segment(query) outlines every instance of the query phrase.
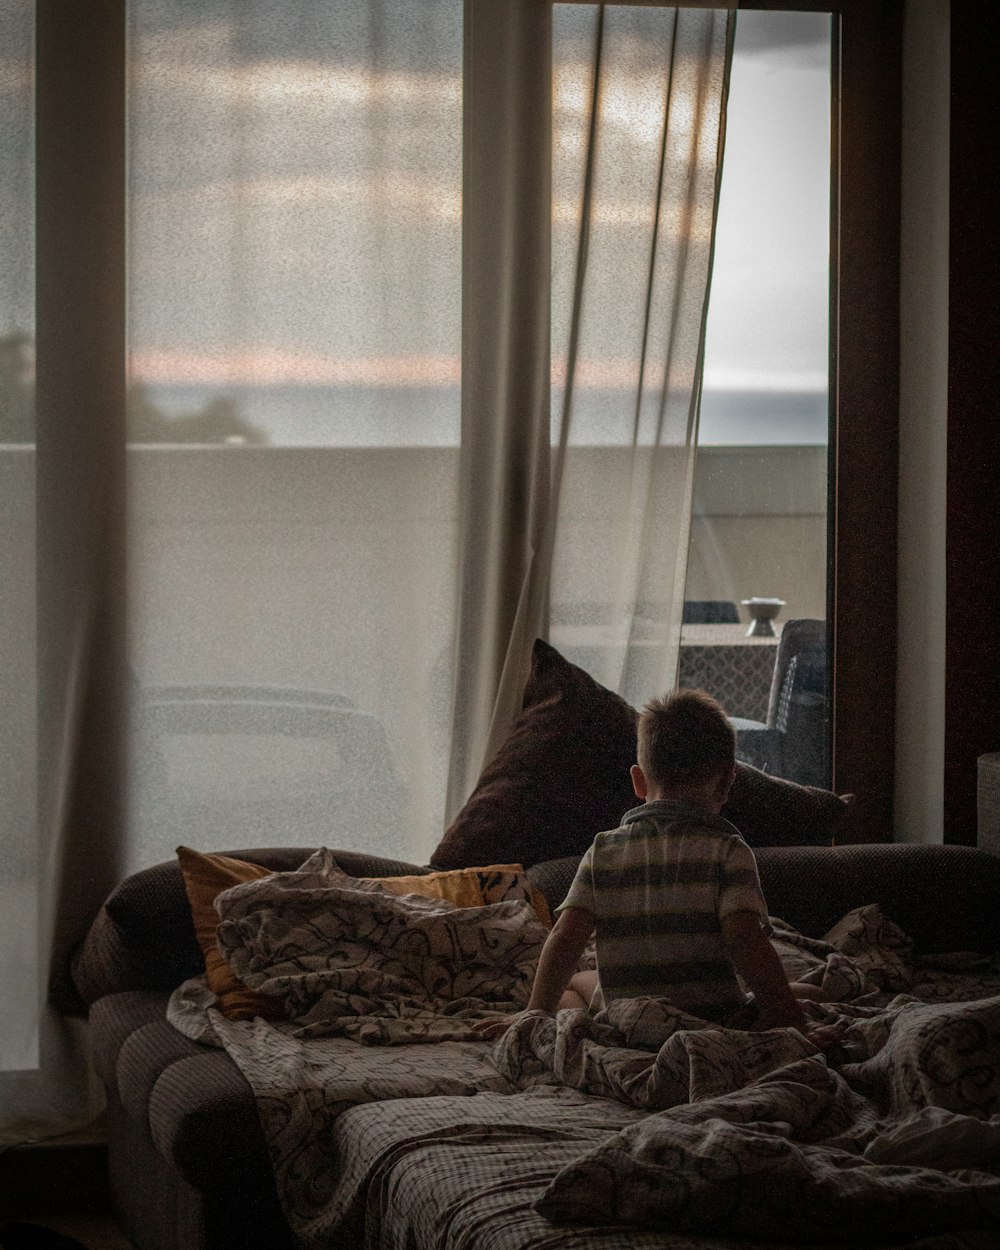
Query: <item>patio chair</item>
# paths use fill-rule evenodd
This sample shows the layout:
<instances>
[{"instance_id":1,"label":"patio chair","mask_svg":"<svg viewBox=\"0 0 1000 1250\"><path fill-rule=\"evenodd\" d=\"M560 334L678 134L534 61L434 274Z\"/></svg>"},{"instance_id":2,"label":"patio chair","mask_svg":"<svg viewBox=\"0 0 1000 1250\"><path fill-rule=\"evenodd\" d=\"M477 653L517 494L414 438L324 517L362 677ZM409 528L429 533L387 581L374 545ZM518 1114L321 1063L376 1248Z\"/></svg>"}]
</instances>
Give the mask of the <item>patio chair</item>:
<instances>
[{"instance_id":1,"label":"patio chair","mask_svg":"<svg viewBox=\"0 0 1000 1250\"><path fill-rule=\"evenodd\" d=\"M825 787L829 785L829 709L826 649L827 626L825 620L793 619L785 623L777 649L766 723L735 717L731 719L737 736L736 754L738 759L770 773L806 785Z\"/></svg>"}]
</instances>

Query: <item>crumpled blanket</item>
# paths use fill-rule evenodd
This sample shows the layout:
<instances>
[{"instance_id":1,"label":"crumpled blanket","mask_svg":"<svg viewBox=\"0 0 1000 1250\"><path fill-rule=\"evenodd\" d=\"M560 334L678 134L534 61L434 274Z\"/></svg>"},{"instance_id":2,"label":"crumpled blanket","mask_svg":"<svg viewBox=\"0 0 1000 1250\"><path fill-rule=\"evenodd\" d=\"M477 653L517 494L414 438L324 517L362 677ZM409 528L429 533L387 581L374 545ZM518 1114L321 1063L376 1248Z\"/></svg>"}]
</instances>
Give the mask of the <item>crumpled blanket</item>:
<instances>
[{"instance_id":1,"label":"crumpled blanket","mask_svg":"<svg viewBox=\"0 0 1000 1250\"><path fill-rule=\"evenodd\" d=\"M689 1125L728 1109L722 1099L647 1116L610 1100L593 1098L557 1086L514 1094L483 1094L474 1099L408 1098L389 1107L360 1106L339 1117L332 1134L344 1163L328 1206L327 1240L302 1239L309 1250L340 1244L392 1250L645 1250L799 1250L815 1241L836 1250L997 1250L996 1228L954 1230L967 1223L957 1202L932 1222L940 1228L953 1218L951 1230L933 1234L911 1215L899 1221L899 1233L885 1208L871 1202L869 1228L851 1216L841 1228L819 1187L798 1186L793 1199L812 1209L813 1227L800 1236L807 1223L790 1203L771 1202L770 1223L759 1239L706 1231L734 1194L724 1186L728 1157L691 1150L684 1157L698 1169L673 1179L674 1194L688 1178L688 1230L671 1217L643 1224L602 1219L600 1187L613 1182L609 1176L590 1174L592 1211L579 1210L579 1223L554 1223L541 1212L543 1195L554 1179L602 1145L662 1119L676 1120L681 1151L688 1144ZM737 1093L731 1101L737 1128L758 1135L767 1149L792 1127L765 1119L744 1123L738 1119L744 1096L747 1114L773 1112L785 1098L792 1118L823 1132L826 1092L822 1085L823 1062L815 1057L784 1069L773 1078L782 1091L768 1090L755 1102L755 1085ZM896 1197L917 1202L917 1215L934 1192L934 1175L923 1185L925 1169L881 1168L882 1194L891 1210ZM841 1148L835 1157L854 1161L839 1169L833 1183L861 1178L862 1193L871 1180L862 1161ZM765 1174L757 1188L758 1209L766 1207L769 1185ZM713 1200L713 1179L719 1177L720 1212ZM791 1183L779 1192L787 1199ZM650 1184L660 1180L650 1169Z\"/></svg>"},{"instance_id":2,"label":"crumpled blanket","mask_svg":"<svg viewBox=\"0 0 1000 1250\"><path fill-rule=\"evenodd\" d=\"M534 1206L556 1224L622 1224L696 1234L813 1244L901 1244L954 1231L994 1230L1000 1244L1000 988L993 963L978 958L916 959L906 936L873 906L852 911L830 934L830 944L808 942L814 984L842 978L854 1001L804 1005L808 1017L847 1025L843 1045L824 1057L795 1029L746 1034L688 1017L657 998L617 1002L594 1017L583 1011L523 1014L494 1047L499 1074L519 1089L561 1085L652 1112L560 1168Z\"/></svg>"},{"instance_id":3,"label":"crumpled blanket","mask_svg":"<svg viewBox=\"0 0 1000 1250\"><path fill-rule=\"evenodd\" d=\"M279 997L301 1036L340 1035L375 1045L469 1039L473 1022L496 1013L516 1012L526 1005L546 930L528 903L510 901L460 909L450 902L392 893L377 884L348 878L325 849L314 853L297 872L280 873L232 887L217 898L219 948L238 977L253 989Z\"/></svg>"},{"instance_id":4,"label":"crumpled blanket","mask_svg":"<svg viewBox=\"0 0 1000 1250\"><path fill-rule=\"evenodd\" d=\"M586 1245L594 1250L677 1250L729 1238L800 1248L808 1244L990 1246L1000 1226L997 1147L1000 1127L1000 978L995 961L976 956L916 959L907 938L873 906L850 913L820 942L775 922L775 942L791 976L819 985L842 1001L806 1007L813 1019L848 1025L842 1051L824 1057L795 1029L751 1034L721 1029L652 999L613 1003L608 1011L524 1014L495 1047L468 1039L473 1021L523 1009L546 932L527 905L507 903L460 911L446 903L396 895L346 878L323 851L299 871L240 885L219 898L221 948L243 981L284 999L287 1023L224 1021L195 980L176 992L171 1004L178 1024L203 1017L254 1089L285 1213L302 1246L317 1250L373 1221L376 1205L399 1193L386 1213L395 1246L430 1245L446 1221L448 1250L467 1250L488 1218L497 1250ZM363 1167L344 1170L357 1151L353 1133L372 1147ZM442 1046L395 1047L395 1043L442 1039ZM474 1140L478 1190L467 1174Z\"/></svg>"},{"instance_id":5,"label":"crumpled blanket","mask_svg":"<svg viewBox=\"0 0 1000 1250\"><path fill-rule=\"evenodd\" d=\"M860 1102L844 1078L818 1057L805 1059L764 1075L739 1090L658 1113L618 1132L559 1171L535 1206L548 1219L575 1224L617 1222L753 1238L775 1237L819 1244L898 1242L955 1229L1000 1229L1000 1176L969 1170L954 1171L880 1163L826 1139L831 1122L844 1124L844 1107ZM995 1000L990 1015L996 1025L1000 1004Z\"/></svg>"}]
</instances>

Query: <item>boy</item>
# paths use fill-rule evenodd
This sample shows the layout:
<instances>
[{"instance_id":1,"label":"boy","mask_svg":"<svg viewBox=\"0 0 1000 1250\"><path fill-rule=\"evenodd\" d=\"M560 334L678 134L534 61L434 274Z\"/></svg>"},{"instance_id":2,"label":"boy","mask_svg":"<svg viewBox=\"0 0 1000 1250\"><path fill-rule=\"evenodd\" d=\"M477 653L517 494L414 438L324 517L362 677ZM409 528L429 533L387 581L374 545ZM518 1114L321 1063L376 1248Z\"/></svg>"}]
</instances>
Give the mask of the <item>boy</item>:
<instances>
[{"instance_id":1,"label":"boy","mask_svg":"<svg viewBox=\"0 0 1000 1250\"><path fill-rule=\"evenodd\" d=\"M552 1012L561 1007L602 1007L619 998L658 995L693 1015L725 1026L761 1029L789 1026L808 1031L797 997L821 998L815 987L789 983L768 936L768 917L753 853L733 826L719 815L735 776L735 734L719 703L700 690L681 690L647 705L639 719L637 761L631 770L634 791L644 804L626 813L620 828L598 834L583 859L541 954L527 1010ZM596 926L597 972L575 972L580 956ZM839 1029L809 1029L818 1046L835 1039ZM737 974L754 994L748 999ZM488 1030L498 1033L509 1021Z\"/></svg>"}]
</instances>

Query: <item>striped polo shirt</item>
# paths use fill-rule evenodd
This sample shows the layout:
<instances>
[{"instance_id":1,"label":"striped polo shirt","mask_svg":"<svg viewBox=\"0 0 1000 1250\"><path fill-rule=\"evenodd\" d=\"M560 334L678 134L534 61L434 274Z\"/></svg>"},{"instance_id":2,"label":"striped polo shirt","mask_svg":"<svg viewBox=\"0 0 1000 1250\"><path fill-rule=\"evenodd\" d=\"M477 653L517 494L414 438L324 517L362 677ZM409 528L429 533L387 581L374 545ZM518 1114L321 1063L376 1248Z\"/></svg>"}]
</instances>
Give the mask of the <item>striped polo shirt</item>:
<instances>
[{"instance_id":1,"label":"striped polo shirt","mask_svg":"<svg viewBox=\"0 0 1000 1250\"><path fill-rule=\"evenodd\" d=\"M753 853L732 824L686 801L656 800L627 812L619 829L599 833L584 856L565 900L557 910L569 907L583 908L595 917L597 967L601 995L605 1005L617 998L662 996L684 1010L705 1019L721 1021L746 1001L723 942L720 922L725 916L742 911L756 912L765 928L769 922Z\"/></svg>"}]
</instances>

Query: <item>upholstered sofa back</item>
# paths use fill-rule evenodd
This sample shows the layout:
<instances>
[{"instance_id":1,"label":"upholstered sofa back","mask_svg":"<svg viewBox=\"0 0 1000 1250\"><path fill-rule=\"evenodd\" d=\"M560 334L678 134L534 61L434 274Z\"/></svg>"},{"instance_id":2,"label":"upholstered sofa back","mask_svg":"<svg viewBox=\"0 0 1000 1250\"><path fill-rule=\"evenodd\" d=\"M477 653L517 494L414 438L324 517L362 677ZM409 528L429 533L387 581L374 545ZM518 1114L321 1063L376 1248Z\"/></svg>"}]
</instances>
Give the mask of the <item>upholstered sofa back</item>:
<instances>
[{"instance_id":1,"label":"upholstered sofa back","mask_svg":"<svg viewBox=\"0 0 1000 1250\"><path fill-rule=\"evenodd\" d=\"M866 844L837 847L761 847L755 852L769 910L810 936L822 936L839 918L853 908L874 902L913 939L919 954L963 950L991 952L1000 949L1000 859L969 847ZM107 994L131 990L169 990L204 969L179 866L174 860L144 870L123 881L107 900L75 958L72 975L78 992L87 1005ZM357 852L335 851L338 864L352 876L394 876L426 873L427 868ZM576 856L535 864L527 874L554 907L564 898L577 864ZM225 853L277 871L295 870L312 851L305 848L269 848Z\"/></svg>"},{"instance_id":2,"label":"upholstered sofa back","mask_svg":"<svg viewBox=\"0 0 1000 1250\"><path fill-rule=\"evenodd\" d=\"M958 951L1000 951L1000 858L969 847L874 843L834 847L759 847L754 851L769 912L811 937L822 937L844 914L857 907L875 903L913 939L918 954ZM528 870L529 876L555 906L567 890L578 860L572 857L539 864Z\"/></svg>"}]
</instances>

